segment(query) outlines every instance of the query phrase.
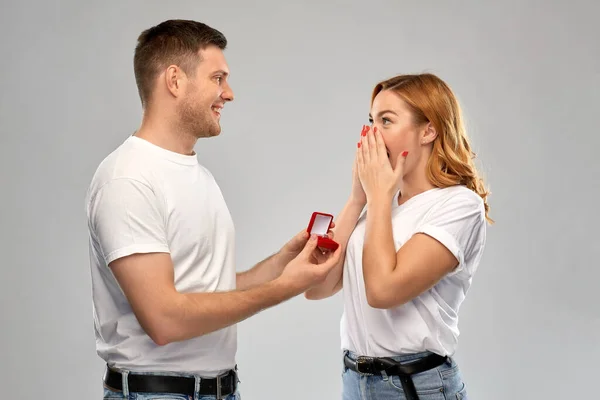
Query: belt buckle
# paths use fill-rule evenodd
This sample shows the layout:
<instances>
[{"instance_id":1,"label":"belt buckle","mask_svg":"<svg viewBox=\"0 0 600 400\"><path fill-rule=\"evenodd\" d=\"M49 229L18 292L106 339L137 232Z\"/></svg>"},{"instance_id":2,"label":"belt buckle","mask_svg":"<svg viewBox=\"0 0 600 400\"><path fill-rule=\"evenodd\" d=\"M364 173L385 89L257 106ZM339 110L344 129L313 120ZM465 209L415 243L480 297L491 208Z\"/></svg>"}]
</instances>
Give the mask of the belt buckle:
<instances>
[{"instance_id":1,"label":"belt buckle","mask_svg":"<svg viewBox=\"0 0 600 400\"><path fill-rule=\"evenodd\" d=\"M363 356L359 356L358 358L357 356L356 362L357 372L358 372L365 375L375 375L371 372L369 372L361 369L361 366L365 366L369 364L370 363L372 363L373 359L372 357Z\"/></svg>"}]
</instances>

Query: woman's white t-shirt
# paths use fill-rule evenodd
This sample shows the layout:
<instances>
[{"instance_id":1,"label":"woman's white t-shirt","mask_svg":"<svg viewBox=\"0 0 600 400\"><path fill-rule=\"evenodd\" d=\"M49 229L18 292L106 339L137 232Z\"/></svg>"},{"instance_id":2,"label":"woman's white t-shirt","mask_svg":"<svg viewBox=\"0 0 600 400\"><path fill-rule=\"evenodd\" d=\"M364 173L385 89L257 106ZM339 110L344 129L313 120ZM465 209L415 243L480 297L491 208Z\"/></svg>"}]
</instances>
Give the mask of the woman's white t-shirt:
<instances>
[{"instance_id":1,"label":"woman's white t-shirt","mask_svg":"<svg viewBox=\"0 0 600 400\"><path fill-rule=\"evenodd\" d=\"M367 211L359 220L348 242L343 274L344 311L341 322L341 333L342 349L352 351L360 355L381 357L428 351L443 355L454 355L459 334L458 323L458 312L469 288L483 252L486 236L486 225L484 205L480 196L464 186L455 186L447 188L433 188L413 197L399 206L395 196L392 207L392 227L396 251L416 233L424 233L434 238L446 246L459 261L458 267L431 288L405 304L389 309L377 309L369 306L366 298L363 274L362 257Z\"/></svg>"}]
</instances>

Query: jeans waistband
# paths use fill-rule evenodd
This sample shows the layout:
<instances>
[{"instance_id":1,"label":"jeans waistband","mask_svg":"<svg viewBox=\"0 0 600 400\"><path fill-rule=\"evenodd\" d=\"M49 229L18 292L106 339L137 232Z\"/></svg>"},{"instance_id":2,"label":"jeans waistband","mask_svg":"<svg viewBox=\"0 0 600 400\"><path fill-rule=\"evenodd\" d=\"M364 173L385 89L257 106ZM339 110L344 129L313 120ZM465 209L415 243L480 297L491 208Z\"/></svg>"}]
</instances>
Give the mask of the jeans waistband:
<instances>
[{"instance_id":1,"label":"jeans waistband","mask_svg":"<svg viewBox=\"0 0 600 400\"><path fill-rule=\"evenodd\" d=\"M406 354L390 356L385 356L392 359L395 361L402 363L411 361L425 357L434 353L427 351L422 352ZM354 352L349 350L344 350L344 356L348 356L351 360L355 361L360 356L365 356L369 357L369 354L358 354Z\"/></svg>"},{"instance_id":2,"label":"jeans waistband","mask_svg":"<svg viewBox=\"0 0 600 400\"><path fill-rule=\"evenodd\" d=\"M122 392L124 397L129 396L129 390L128 377L131 375L164 376L181 377L194 379L195 383L194 393L195 391L194 399L198 398L198 393L202 380L211 380L216 378L214 377L208 377L190 373L166 371L148 371L132 370L121 368L116 368L107 364L105 366L105 372L109 368L122 374ZM237 365L233 368L217 376L222 377L228 375L231 371L235 372L236 383L241 383L237 375Z\"/></svg>"}]
</instances>

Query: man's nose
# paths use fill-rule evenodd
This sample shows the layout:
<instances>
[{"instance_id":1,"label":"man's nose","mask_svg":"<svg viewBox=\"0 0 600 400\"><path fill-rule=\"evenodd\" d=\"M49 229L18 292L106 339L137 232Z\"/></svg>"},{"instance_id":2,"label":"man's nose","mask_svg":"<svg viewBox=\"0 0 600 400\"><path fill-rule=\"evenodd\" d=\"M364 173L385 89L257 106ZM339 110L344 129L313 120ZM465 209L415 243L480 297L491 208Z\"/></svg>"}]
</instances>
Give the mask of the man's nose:
<instances>
[{"instance_id":1,"label":"man's nose","mask_svg":"<svg viewBox=\"0 0 600 400\"><path fill-rule=\"evenodd\" d=\"M226 101L233 101L234 99L234 95L233 91L231 87L227 82L225 88L225 89L221 95L222 99Z\"/></svg>"}]
</instances>

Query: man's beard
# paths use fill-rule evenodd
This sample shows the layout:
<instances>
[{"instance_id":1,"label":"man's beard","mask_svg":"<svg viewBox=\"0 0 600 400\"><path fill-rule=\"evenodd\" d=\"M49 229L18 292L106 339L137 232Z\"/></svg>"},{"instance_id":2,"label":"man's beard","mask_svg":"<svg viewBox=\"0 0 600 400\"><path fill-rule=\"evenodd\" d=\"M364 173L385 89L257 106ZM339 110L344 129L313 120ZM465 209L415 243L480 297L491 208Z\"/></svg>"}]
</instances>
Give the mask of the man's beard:
<instances>
[{"instance_id":1,"label":"man's beard","mask_svg":"<svg viewBox=\"0 0 600 400\"><path fill-rule=\"evenodd\" d=\"M185 134L198 138L216 136L220 134L221 128L218 122L216 122L212 114L212 109L209 107L202 109L200 107L193 105L191 101L187 100L179 107L178 111L180 124L180 130Z\"/></svg>"}]
</instances>

